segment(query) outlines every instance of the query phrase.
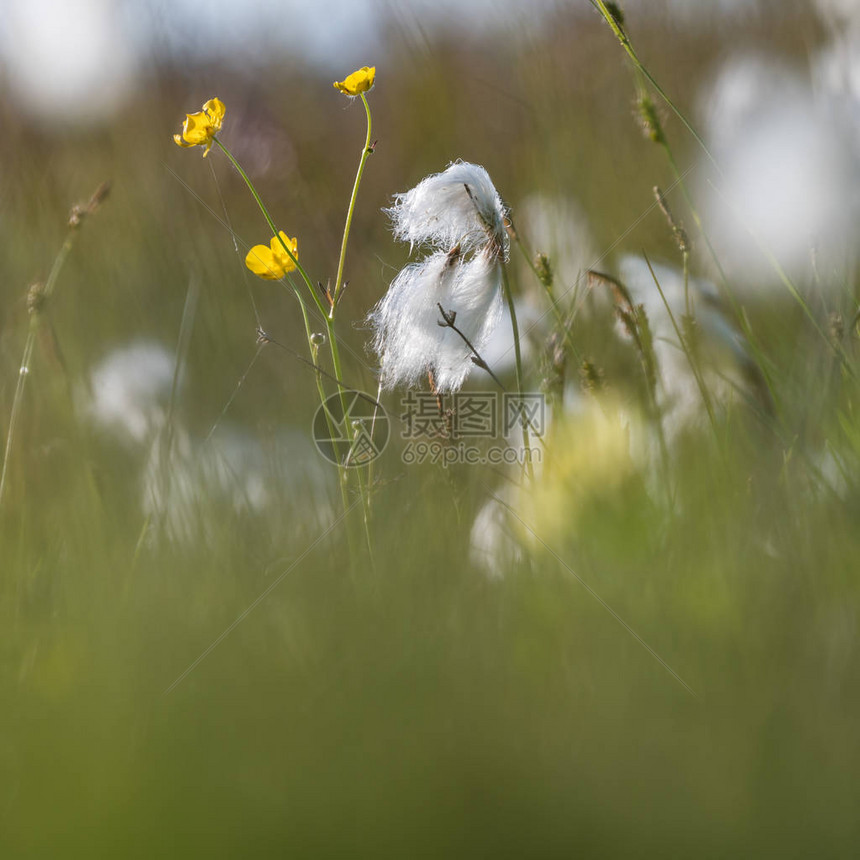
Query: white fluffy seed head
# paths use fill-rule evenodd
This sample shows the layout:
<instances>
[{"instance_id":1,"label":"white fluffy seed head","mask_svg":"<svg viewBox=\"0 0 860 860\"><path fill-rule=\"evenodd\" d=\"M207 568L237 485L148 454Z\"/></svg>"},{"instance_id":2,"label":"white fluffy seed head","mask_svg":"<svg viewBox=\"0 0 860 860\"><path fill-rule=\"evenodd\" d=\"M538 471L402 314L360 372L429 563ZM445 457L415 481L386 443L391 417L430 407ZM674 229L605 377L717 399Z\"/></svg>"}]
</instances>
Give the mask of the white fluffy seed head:
<instances>
[{"instance_id":1,"label":"white fluffy seed head","mask_svg":"<svg viewBox=\"0 0 860 860\"><path fill-rule=\"evenodd\" d=\"M459 243L465 253L492 243L497 247L500 254L506 256L509 243L505 226L505 207L486 170L478 165L457 160L444 171L427 177L410 191L396 195L394 206L386 210L392 220L395 238L414 244L426 244L438 249L447 250Z\"/></svg>"},{"instance_id":2,"label":"white fluffy seed head","mask_svg":"<svg viewBox=\"0 0 860 860\"><path fill-rule=\"evenodd\" d=\"M383 298L370 314L369 320L375 331L374 347L381 361L380 380L383 388L389 389L401 384L411 386L421 383L431 371L435 386L441 392L455 391L461 387L472 367L472 352L460 335L451 328L438 325L442 320L439 304L447 314L456 313L454 323L479 353L500 318L502 309L500 263L496 252L486 249L467 260L454 253L435 252L419 263L411 264L401 271Z\"/></svg>"}]
</instances>

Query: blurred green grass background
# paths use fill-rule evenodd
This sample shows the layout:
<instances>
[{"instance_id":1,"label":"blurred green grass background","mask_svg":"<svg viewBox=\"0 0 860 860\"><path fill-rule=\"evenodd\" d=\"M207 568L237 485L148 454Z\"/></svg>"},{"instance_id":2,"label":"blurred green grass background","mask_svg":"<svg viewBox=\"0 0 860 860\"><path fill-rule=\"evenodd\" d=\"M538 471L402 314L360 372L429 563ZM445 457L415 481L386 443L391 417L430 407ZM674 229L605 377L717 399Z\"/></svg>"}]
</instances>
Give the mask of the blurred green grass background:
<instances>
[{"instance_id":1,"label":"blurred green grass background","mask_svg":"<svg viewBox=\"0 0 860 860\"><path fill-rule=\"evenodd\" d=\"M302 322L288 293L247 274L221 218L249 245L267 240L266 227L240 181L216 150L206 160L171 143L183 115L216 94L228 104L224 139L247 166L280 226L299 237L301 260L321 280L334 277L346 203L363 137L363 112L297 64L274 63L249 75L223 64L155 68L147 88L106 128L70 130L32 123L8 99L0 102L4 254L0 260L0 409L5 437L26 330L28 284L45 277L66 233L67 212L106 178L114 183L107 203L81 230L47 313L46 334L36 346L0 518L0 848L4 856L374 856L524 857L702 855L852 856L858 847L858 494L820 489L797 452L807 435L835 438L856 394L852 381L831 400L820 388L832 360L808 332L802 314L748 298L744 307L768 351L796 437L779 441L739 411L718 448L706 430L684 434L675 448L676 502L671 518L655 502L642 466L582 498L574 476L559 477L560 505L544 545L520 535L528 555L489 578L469 560L472 520L499 480L486 468L403 467L395 444L379 463L374 508L375 565L351 565L344 527L325 532L339 503L332 473L315 497L286 479L257 514L191 488L190 535L170 537L140 509L146 451L92 427L83 408L91 370L114 349L143 338L175 348L190 282L200 290L174 418L201 444L256 354L252 292L266 332L303 354ZM424 176L458 157L484 164L512 210L532 193L571 195L582 207L599 248L609 247L652 204L651 187L672 184L665 161L634 124L631 76L605 24L560 13L543 38L472 39L456 30L427 40L395 27L371 97L378 146L365 174L347 262L348 287L339 323L349 383L375 392L363 318L408 256L390 237L381 208ZM799 61L822 33L803 10L736 28L675 32L667 21L634 21L638 50L679 104L687 106L725 51L766 43ZM264 349L223 419L271 451L285 430L307 439L316 401L314 376L282 350ZM672 258L672 239L656 209L614 249ZM608 368L626 366L603 325L576 329L584 353ZM580 575L696 693L695 699L577 581ZM182 674L286 570L285 578L192 672ZM682 166L697 155L676 119L665 119ZM266 461L273 480L297 467L296 459ZM580 502L565 511L565 480ZM822 407L806 427L810 402ZM588 437L568 441L588 453Z\"/></svg>"}]
</instances>

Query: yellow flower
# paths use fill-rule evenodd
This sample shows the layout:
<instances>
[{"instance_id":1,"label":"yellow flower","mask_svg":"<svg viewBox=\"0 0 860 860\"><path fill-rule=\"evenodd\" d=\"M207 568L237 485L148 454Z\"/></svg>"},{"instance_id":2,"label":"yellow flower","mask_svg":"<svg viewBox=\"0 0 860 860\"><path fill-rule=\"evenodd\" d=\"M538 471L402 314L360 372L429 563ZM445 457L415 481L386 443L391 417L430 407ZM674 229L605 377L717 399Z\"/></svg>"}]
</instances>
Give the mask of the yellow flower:
<instances>
[{"instance_id":1,"label":"yellow flower","mask_svg":"<svg viewBox=\"0 0 860 860\"><path fill-rule=\"evenodd\" d=\"M287 253L278 238L272 237L269 247L262 245L257 245L251 248L246 257L245 261L247 268L260 277L269 280L277 280L297 268L296 264ZM298 259L297 239L291 239L281 230L280 237L286 245L291 250L294 257Z\"/></svg>"},{"instance_id":2,"label":"yellow flower","mask_svg":"<svg viewBox=\"0 0 860 860\"><path fill-rule=\"evenodd\" d=\"M174 140L181 147L190 147L200 145L205 145L204 157L208 154L216 134L221 128L226 109L224 104L217 98L213 98L205 103L201 112L186 115L181 136L175 133Z\"/></svg>"},{"instance_id":3,"label":"yellow flower","mask_svg":"<svg viewBox=\"0 0 860 860\"><path fill-rule=\"evenodd\" d=\"M334 82L333 86L341 92L350 96L355 96L368 91L373 87L375 76L376 67L369 67L365 66L346 77L345 81L339 82Z\"/></svg>"}]
</instances>

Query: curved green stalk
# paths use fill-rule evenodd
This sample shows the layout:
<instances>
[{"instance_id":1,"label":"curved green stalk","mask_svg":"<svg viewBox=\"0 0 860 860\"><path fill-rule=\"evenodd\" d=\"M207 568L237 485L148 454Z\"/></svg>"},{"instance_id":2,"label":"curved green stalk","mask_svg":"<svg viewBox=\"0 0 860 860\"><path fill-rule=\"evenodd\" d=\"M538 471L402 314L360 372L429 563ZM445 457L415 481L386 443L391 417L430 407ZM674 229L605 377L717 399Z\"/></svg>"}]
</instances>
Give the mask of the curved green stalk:
<instances>
[{"instance_id":1,"label":"curved green stalk","mask_svg":"<svg viewBox=\"0 0 860 860\"><path fill-rule=\"evenodd\" d=\"M654 271L647 255L643 255L653 280L657 288L681 347L686 357L700 392L710 423L718 442L720 442L716 419L711 398L700 369L678 324L663 291L662 287Z\"/></svg>"},{"instance_id":2,"label":"curved green stalk","mask_svg":"<svg viewBox=\"0 0 860 860\"><path fill-rule=\"evenodd\" d=\"M529 268L545 292L551 305L551 309L564 339L572 351L575 359L581 364L582 359L574 341L557 298L549 285L545 284L532 259L530 252L520 237L518 230L513 229L513 241L523 256Z\"/></svg>"},{"instance_id":3,"label":"curved green stalk","mask_svg":"<svg viewBox=\"0 0 860 860\"><path fill-rule=\"evenodd\" d=\"M372 152L371 140L372 130L372 117L366 97L362 92L360 97L365 110L367 122L366 137L360 158L346 216L334 287L330 294L330 308L325 318L329 337L331 356L335 377L341 378L341 366L334 326L336 312L342 291L346 252L359 188L367 159ZM365 486L359 470L357 477L362 502L364 530L367 547L370 559L373 565L373 553L370 529L370 486ZM345 420L348 424L349 418L342 387L339 391Z\"/></svg>"},{"instance_id":4,"label":"curved green stalk","mask_svg":"<svg viewBox=\"0 0 860 860\"><path fill-rule=\"evenodd\" d=\"M0 472L0 505L4 497L9 464L25 389L30 372L30 367L37 333L40 322L40 309L32 308L27 337L20 365L11 411L4 452L2 468ZM76 230L72 227L55 259L47 280L41 292L40 299L42 306L50 299L53 293L60 273L74 243Z\"/></svg>"},{"instance_id":5,"label":"curved green stalk","mask_svg":"<svg viewBox=\"0 0 860 860\"><path fill-rule=\"evenodd\" d=\"M312 361L316 366L318 357L318 349L313 342L313 335L307 308L299 290L291 283L291 288L300 306L303 321ZM338 463L338 485L344 512L349 510L348 480L345 468ZM320 373L314 372L318 394L325 416L331 439L334 439L334 432L328 412L324 405L327 398ZM356 559L355 544L351 528L347 525L347 537L350 549L350 557ZM336 378L341 381L338 361L338 368L335 372ZM329 342L333 343L332 332L329 332ZM342 393L342 388L337 388L341 393L341 402L343 402Z\"/></svg>"},{"instance_id":6,"label":"curved green stalk","mask_svg":"<svg viewBox=\"0 0 860 860\"><path fill-rule=\"evenodd\" d=\"M275 238L277 238L286 253L295 265L305 283L321 313L326 316L326 311L314 286L308 275L298 259L280 236L280 232L276 226L254 185L241 165L226 146L215 136L214 141L223 152L234 167L240 174L267 222Z\"/></svg>"},{"instance_id":7,"label":"curved green stalk","mask_svg":"<svg viewBox=\"0 0 860 860\"><path fill-rule=\"evenodd\" d=\"M621 45L636 68L649 82L694 138L715 168L720 171L718 164L702 139L685 116L639 59L623 27L615 18L609 10L603 0L591 0L606 20Z\"/></svg>"},{"instance_id":8,"label":"curved green stalk","mask_svg":"<svg viewBox=\"0 0 860 860\"><path fill-rule=\"evenodd\" d=\"M519 331L514 302L506 267L501 263L504 292L510 314L512 331L514 342L517 391L521 399L524 393L521 349ZM524 467L530 479L534 480L534 472L531 460L531 449L528 422L524 410L520 414L525 463Z\"/></svg>"},{"instance_id":9,"label":"curved green stalk","mask_svg":"<svg viewBox=\"0 0 860 860\"><path fill-rule=\"evenodd\" d=\"M372 121L370 109L364 93L360 93L360 97L365 109L367 121L366 141L361 155L347 213L334 289L332 295L329 317L334 319L339 298L343 288L343 277L347 245L358 191L366 161L372 151L371 144Z\"/></svg>"},{"instance_id":10,"label":"curved green stalk","mask_svg":"<svg viewBox=\"0 0 860 860\"><path fill-rule=\"evenodd\" d=\"M241 165L229 150L217 137L213 139L243 179L274 235L278 240L304 281L318 309L325 320L334 376L342 384L342 370L334 324L334 311L339 293L342 289L342 276L345 253L357 192L366 159L370 152L370 112L364 95L361 95L368 117L367 139L358 170L347 217L335 291L330 297L330 308L326 309L309 276L292 251L284 241L256 188ZM348 489L349 479L347 469L339 465L339 483L344 509L348 510ZM310 323L305 305L298 290L292 287L300 305L309 345L312 351ZM348 413L342 387L340 384L338 390L345 421L348 426ZM321 404L325 402L325 393L321 379L318 379L318 388ZM355 559L353 542L349 528L351 555ZM368 547L370 551L370 535L366 528ZM362 487L362 496L366 507L367 501Z\"/></svg>"}]
</instances>

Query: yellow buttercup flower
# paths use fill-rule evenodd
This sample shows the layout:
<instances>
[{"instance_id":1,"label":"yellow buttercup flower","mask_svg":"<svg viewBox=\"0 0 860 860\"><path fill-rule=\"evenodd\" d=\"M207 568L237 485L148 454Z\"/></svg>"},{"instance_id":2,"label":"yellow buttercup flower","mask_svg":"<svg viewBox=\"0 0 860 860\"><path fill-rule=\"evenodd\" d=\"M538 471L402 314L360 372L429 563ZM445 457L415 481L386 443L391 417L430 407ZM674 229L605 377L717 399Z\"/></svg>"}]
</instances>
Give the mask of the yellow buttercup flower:
<instances>
[{"instance_id":1,"label":"yellow buttercup flower","mask_svg":"<svg viewBox=\"0 0 860 860\"><path fill-rule=\"evenodd\" d=\"M208 154L216 134L221 128L226 109L224 104L217 98L213 98L205 103L201 112L186 115L181 136L175 133L174 140L181 147L205 146L204 157Z\"/></svg>"},{"instance_id":2,"label":"yellow buttercup flower","mask_svg":"<svg viewBox=\"0 0 860 860\"><path fill-rule=\"evenodd\" d=\"M376 67L369 67L365 66L346 77L345 81L339 82L334 82L333 86L341 92L349 96L357 96L362 93L369 91L374 85Z\"/></svg>"},{"instance_id":3,"label":"yellow buttercup flower","mask_svg":"<svg viewBox=\"0 0 860 860\"><path fill-rule=\"evenodd\" d=\"M247 268L260 277L269 280L277 280L297 268L296 264L287 253L278 238L272 237L269 247L262 245L257 245L251 248L246 257L245 261ZM294 257L298 259L297 239L291 239L281 230L280 237L286 245L291 250Z\"/></svg>"}]
</instances>

